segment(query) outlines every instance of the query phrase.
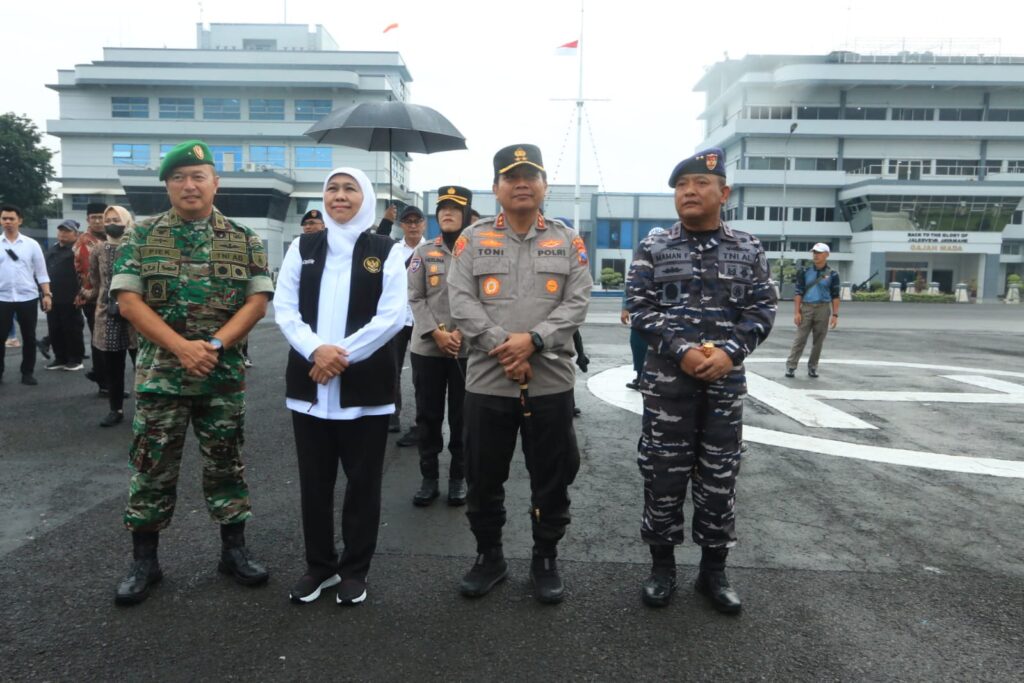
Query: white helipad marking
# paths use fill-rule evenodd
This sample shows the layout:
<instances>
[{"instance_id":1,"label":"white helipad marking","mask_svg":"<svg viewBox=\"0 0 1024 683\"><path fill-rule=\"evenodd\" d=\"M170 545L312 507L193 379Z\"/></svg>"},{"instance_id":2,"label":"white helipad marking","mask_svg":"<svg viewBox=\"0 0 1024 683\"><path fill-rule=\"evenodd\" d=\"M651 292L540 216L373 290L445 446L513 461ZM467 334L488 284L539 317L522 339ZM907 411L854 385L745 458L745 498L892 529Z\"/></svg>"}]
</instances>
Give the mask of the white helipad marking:
<instances>
[{"instance_id":1,"label":"white helipad marking","mask_svg":"<svg viewBox=\"0 0 1024 683\"><path fill-rule=\"evenodd\" d=\"M866 445L789 433L748 426L744 426L744 439L752 442L839 457L853 458L897 465L1012 478L1024 478L1024 462L952 455ZM636 414L643 414L642 395L625 387L625 383L634 377L631 365L625 365L604 371L589 378L587 385L589 390L600 399ZM871 365L933 369L948 372L985 373L1024 378L1024 373L908 363L860 361L831 361L832 364ZM784 363L786 359L760 359L760 362ZM883 395L891 392L876 392ZM748 359L747 365L754 360Z\"/></svg>"},{"instance_id":2,"label":"white helipad marking","mask_svg":"<svg viewBox=\"0 0 1024 683\"><path fill-rule=\"evenodd\" d=\"M930 403L1000 404L1024 404L1024 394L1015 394L928 392L898 391L816 390L807 390L806 395L810 397L828 400L901 402ZM834 426L826 423L819 426L830 427ZM762 401L773 407L777 406L766 401ZM787 413L791 418L796 415ZM760 395L753 398L761 399Z\"/></svg>"},{"instance_id":3,"label":"white helipad marking","mask_svg":"<svg viewBox=\"0 0 1024 683\"><path fill-rule=\"evenodd\" d=\"M841 429L876 429L876 427L850 414L822 403L814 398L814 393L798 389L794 389L751 372L747 372L748 393L753 398L792 418L805 426Z\"/></svg>"},{"instance_id":4,"label":"white helipad marking","mask_svg":"<svg viewBox=\"0 0 1024 683\"><path fill-rule=\"evenodd\" d=\"M945 375L944 377L948 379L999 392L1024 395L1024 385L1012 382L1009 382L981 375Z\"/></svg>"}]
</instances>

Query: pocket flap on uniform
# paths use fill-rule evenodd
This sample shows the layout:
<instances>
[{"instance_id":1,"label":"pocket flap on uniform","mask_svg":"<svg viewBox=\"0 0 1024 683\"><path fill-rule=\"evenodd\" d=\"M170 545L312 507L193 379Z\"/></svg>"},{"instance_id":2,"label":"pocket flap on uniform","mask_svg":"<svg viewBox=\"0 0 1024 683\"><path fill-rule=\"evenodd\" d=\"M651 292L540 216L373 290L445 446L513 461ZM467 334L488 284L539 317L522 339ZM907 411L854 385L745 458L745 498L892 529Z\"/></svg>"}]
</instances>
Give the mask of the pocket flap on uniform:
<instances>
[{"instance_id":1,"label":"pocket flap on uniform","mask_svg":"<svg viewBox=\"0 0 1024 683\"><path fill-rule=\"evenodd\" d=\"M562 274L568 274L570 269L570 265L567 259L563 258L537 258L534 262L534 268L535 272Z\"/></svg>"},{"instance_id":2,"label":"pocket flap on uniform","mask_svg":"<svg viewBox=\"0 0 1024 683\"><path fill-rule=\"evenodd\" d=\"M510 262L506 259L491 257L480 257L473 260L473 275L500 274L506 274L510 272Z\"/></svg>"}]
</instances>

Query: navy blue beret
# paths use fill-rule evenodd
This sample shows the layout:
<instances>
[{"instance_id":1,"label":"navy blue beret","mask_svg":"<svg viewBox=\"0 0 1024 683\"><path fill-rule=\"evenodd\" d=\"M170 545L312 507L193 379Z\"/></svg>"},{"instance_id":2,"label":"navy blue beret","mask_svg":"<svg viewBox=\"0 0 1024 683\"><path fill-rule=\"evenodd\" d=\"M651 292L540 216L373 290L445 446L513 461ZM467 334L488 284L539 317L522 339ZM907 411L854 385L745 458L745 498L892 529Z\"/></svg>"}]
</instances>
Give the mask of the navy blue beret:
<instances>
[{"instance_id":1,"label":"navy blue beret","mask_svg":"<svg viewBox=\"0 0 1024 683\"><path fill-rule=\"evenodd\" d=\"M669 181L669 187L674 188L680 176L686 174L712 174L726 178L725 167L725 154L721 148L714 147L702 151L678 163L672 171Z\"/></svg>"}]
</instances>

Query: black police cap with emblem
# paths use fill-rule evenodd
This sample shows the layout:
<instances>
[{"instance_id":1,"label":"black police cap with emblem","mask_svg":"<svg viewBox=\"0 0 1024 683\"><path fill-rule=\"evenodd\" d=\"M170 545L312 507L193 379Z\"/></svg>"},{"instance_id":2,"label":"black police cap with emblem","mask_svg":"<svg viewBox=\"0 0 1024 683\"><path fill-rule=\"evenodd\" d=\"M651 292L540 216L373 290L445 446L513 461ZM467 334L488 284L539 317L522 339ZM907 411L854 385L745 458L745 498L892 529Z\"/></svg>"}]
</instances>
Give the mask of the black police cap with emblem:
<instances>
[{"instance_id":1,"label":"black police cap with emblem","mask_svg":"<svg viewBox=\"0 0 1024 683\"><path fill-rule=\"evenodd\" d=\"M301 224L305 224L309 220L311 219L323 221L323 215L321 211L316 209L311 209L304 214L301 220Z\"/></svg>"},{"instance_id":2,"label":"black police cap with emblem","mask_svg":"<svg viewBox=\"0 0 1024 683\"><path fill-rule=\"evenodd\" d=\"M546 172L543 166L542 156L540 150L537 146L529 144L520 144L504 147L495 154L493 162L495 179L500 175L520 165L528 165L538 170L546 176Z\"/></svg>"},{"instance_id":3,"label":"black police cap with emblem","mask_svg":"<svg viewBox=\"0 0 1024 683\"><path fill-rule=\"evenodd\" d=\"M460 186L450 185L446 185L438 189L438 196L436 202L438 209L443 202L451 202L464 209L466 207L471 205L472 201L472 192L468 189Z\"/></svg>"},{"instance_id":4,"label":"black police cap with emblem","mask_svg":"<svg viewBox=\"0 0 1024 683\"><path fill-rule=\"evenodd\" d=\"M690 174L711 174L726 178L725 165L725 154L721 148L714 147L702 151L678 163L671 173L668 186L674 188L680 176Z\"/></svg>"}]
</instances>

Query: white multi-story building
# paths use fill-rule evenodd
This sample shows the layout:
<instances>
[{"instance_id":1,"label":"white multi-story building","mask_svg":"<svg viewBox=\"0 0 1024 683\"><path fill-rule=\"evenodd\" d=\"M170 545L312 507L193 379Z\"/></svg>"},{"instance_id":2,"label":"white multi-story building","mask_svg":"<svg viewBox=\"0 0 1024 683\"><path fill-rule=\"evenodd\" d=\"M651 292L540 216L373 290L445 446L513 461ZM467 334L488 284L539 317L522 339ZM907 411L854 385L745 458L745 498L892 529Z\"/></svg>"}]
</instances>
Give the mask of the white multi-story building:
<instances>
[{"instance_id":1,"label":"white multi-story building","mask_svg":"<svg viewBox=\"0 0 1024 683\"><path fill-rule=\"evenodd\" d=\"M771 258L802 259L816 241L830 244L833 264L847 281L910 282L922 278L950 292L957 282L967 283L982 300L993 300L1003 292L1007 274L1021 273L1024 220L1020 206L1024 191L1024 58L903 53L885 56L837 52L824 56L752 56L713 65L695 87L706 95L704 147L723 147L732 194L725 213L731 224L761 237Z\"/></svg>"},{"instance_id":2,"label":"white multi-story building","mask_svg":"<svg viewBox=\"0 0 1024 683\"><path fill-rule=\"evenodd\" d=\"M303 135L307 129L331 110L364 100L407 100L410 75L398 52L343 52L323 27L285 24L216 24L197 27L197 49L135 48L105 48L102 60L59 71L57 83L49 86L60 94L60 118L47 123L48 132L61 140L60 174L65 216L83 220L86 203L95 200L128 205L138 217L150 216L168 208L166 193L155 172L164 153L180 141L197 137L210 144L221 179L217 207L257 231L266 242L271 265L277 267L291 238L299 232L298 219L311 206L320 206L324 173L340 165L364 169L373 180L381 206L389 197L389 154L318 144ZM398 152L392 156L394 197L415 202L408 188L408 157Z\"/></svg>"}]
</instances>

